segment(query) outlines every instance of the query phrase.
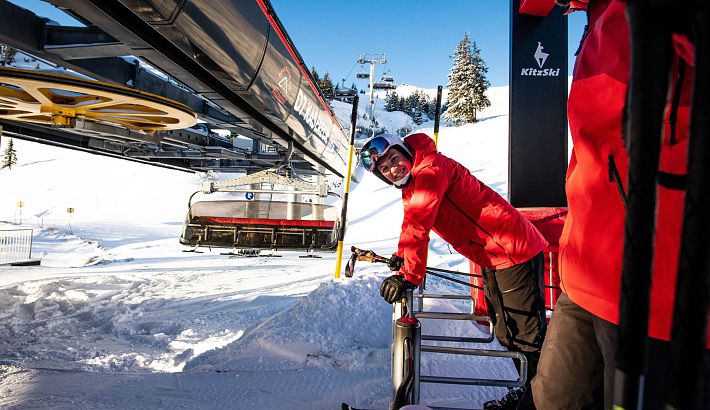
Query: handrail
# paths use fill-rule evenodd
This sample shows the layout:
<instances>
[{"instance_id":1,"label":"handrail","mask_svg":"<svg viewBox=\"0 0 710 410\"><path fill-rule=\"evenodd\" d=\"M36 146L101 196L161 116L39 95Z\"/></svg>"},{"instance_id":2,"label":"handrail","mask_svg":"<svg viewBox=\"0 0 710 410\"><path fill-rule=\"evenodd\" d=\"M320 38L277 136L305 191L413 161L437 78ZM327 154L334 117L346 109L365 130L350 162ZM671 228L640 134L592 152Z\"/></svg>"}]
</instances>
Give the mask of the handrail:
<instances>
[{"instance_id":1,"label":"handrail","mask_svg":"<svg viewBox=\"0 0 710 410\"><path fill-rule=\"evenodd\" d=\"M453 347L421 345L421 352L427 352L478 356L495 357L499 357L515 359L519 362L519 376L517 380L494 379L468 378L456 377L430 376L420 376L420 382L430 383L468 385L479 386L512 387L521 387L525 385L527 381L527 359L521 352L513 352L484 349L474 349Z\"/></svg>"}]
</instances>

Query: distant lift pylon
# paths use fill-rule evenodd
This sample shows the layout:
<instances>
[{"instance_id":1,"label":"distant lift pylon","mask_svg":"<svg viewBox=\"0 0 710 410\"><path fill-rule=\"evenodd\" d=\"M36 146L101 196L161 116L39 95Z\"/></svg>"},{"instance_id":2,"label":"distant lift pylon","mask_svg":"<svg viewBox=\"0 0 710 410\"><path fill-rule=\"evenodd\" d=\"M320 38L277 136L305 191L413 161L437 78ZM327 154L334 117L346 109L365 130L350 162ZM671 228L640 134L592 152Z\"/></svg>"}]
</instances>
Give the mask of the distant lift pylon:
<instances>
[{"instance_id":1,"label":"distant lift pylon","mask_svg":"<svg viewBox=\"0 0 710 410\"><path fill-rule=\"evenodd\" d=\"M362 64L370 64L370 74L366 77L360 77L361 72L358 74L358 78L369 78L370 100L370 117L372 134L370 135L375 136L375 119L374 98L375 80L374 82L375 74L375 64L387 64L387 59L386 54L378 53L361 53L357 63Z\"/></svg>"}]
</instances>

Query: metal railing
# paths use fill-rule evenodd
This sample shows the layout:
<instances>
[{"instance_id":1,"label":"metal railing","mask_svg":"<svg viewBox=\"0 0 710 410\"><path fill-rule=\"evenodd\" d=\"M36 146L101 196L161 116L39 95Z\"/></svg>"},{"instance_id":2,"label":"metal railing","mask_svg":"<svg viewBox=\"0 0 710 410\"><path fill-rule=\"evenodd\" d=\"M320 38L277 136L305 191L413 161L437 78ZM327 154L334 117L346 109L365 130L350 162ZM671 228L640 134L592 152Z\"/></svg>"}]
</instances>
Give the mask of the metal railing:
<instances>
[{"instance_id":1,"label":"metal railing","mask_svg":"<svg viewBox=\"0 0 710 410\"><path fill-rule=\"evenodd\" d=\"M492 321L489 317L475 315L475 300L469 295L424 294L421 286L417 295L412 291L408 291L405 296L405 305L414 307L410 309L403 308L402 302L393 303L392 379L395 395L393 406L397 407L402 404L418 404L420 399L420 383L454 384L459 385L509 387L523 387L527 381L527 359L522 353L487 349L480 349L457 347L422 345L421 340L427 340L445 342L474 343L491 343L494 336L494 329ZM421 352L490 357L496 357L514 360L518 365L518 378L513 380L454 377L420 375L420 356ZM483 321L488 323L488 335L484 338L443 335L422 335L420 327L415 328L415 335L410 334L404 335L400 327L396 326L396 321L404 315L416 319L425 318L429 319ZM424 298L456 300L470 300L470 313L430 312L424 312ZM411 382L411 391L406 396L407 402L401 403L401 388L412 371L415 378ZM408 370L407 362L403 362L404 357L413 362L413 370ZM414 299L419 300L418 309L414 303ZM415 346L410 346L413 341Z\"/></svg>"},{"instance_id":2,"label":"metal railing","mask_svg":"<svg viewBox=\"0 0 710 410\"><path fill-rule=\"evenodd\" d=\"M0 265L24 261L31 259L32 235L32 229L16 229L14 230L0 230Z\"/></svg>"}]
</instances>

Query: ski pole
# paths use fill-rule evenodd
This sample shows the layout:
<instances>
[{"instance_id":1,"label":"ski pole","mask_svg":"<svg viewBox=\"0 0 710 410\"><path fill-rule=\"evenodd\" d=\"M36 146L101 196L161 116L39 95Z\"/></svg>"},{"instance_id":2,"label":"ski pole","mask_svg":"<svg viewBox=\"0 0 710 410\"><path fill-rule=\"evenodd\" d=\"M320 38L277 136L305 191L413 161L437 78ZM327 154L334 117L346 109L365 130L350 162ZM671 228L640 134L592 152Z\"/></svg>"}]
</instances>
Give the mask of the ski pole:
<instances>
[{"instance_id":1,"label":"ski pole","mask_svg":"<svg viewBox=\"0 0 710 410\"><path fill-rule=\"evenodd\" d=\"M700 383L703 364L710 287L708 250L710 243L706 228L710 225L710 217L707 210L710 205L710 192L707 188L707 179L710 174L710 122L707 117L710 112L710 84L707 73L710 67L710 8L705 1L696 1L692 12L695 37L695 67L688 154L687 180L676 291L671 339L671 367L669 392L666 401L666 409L686 409L698 407Z\"/></svg>"},{"instance_id":2,"label":"ski pole","mask_svg":"<svg viewBox=\"0 0 710 410\"><path fill-rule=\"evenodd\" d=\"M439 117L440 117L442 98L442 87L440 84L437 88L437 95L435 108L434 129L434 137L435 145L438 149L438 138L440 121Z\"/></svg>"},{"instance_id":3,"label":"ski pole","mask_svg":"<svg viewBox=\"0 0 710 410\"><path fill-rule=\"evenodd\" d=\"M613 403L615 409L643 409L643 391L651 282L654 252L654 236L656 224L656 199L662 125L668 85L671 51L671 37L665 20L669 12L654 6L647 0L628 0L626 10L629 25L631 48L631 67L627 99L627 112L625 126L629 159L621 286L618 348L616 352Z\"/></svg>"},{"instance_id":4,"label":"ski pole","mask_svg":"<svg viewBox=\"0 0 710 410\"><path fill-rule=\"evenodd\" d=\"M346 180L345 190L343 198L343 204L341 212L341 223L338 235L337 257L335 273L335 277L336 279L340 278L340 273L342 258L343 246L347 217L347 207L349 194L351 174L353 153L354 153L354 145L355 131L357 119L357 111L359 99L359 95L355 95L353 102L353 107L351 115L350 134L350 142Z\"/></svg>"},{"instance_id":5,"label":"ski pole","mask_svg":"<svg viewBox=\"0 0 710 410\"><path fill-rule=\"evenodd\" d=\"M355 262L359 260L374 263L389 263L389 259L376 254L374 251L368 250L363 250L353 246L351 247L352 255L345 269L345 273L347 277L352 277L354 273L354 268ZM432 267L426 267L425 271L428 275L432 275L438 277L454 282L478 289L483 289L482 287L456 279L442 275L441 273L455 274L472 277L481 277L481 275L468 273Z\"/></svg>"},{"instance_id":6,"label":"ski pole","mask_svg":"<svg viewBox=\"0 0 710 410\"><path fill-rule=\"evenodd\" d=\"M451 278L448 277L440 274L433 271L427 270L426 272L428 276L429 275L435 276L441 278L457 283L477 289L481 290L485 289L483 287L466 282L457 279Z\"/></svg>"}]
</instances>

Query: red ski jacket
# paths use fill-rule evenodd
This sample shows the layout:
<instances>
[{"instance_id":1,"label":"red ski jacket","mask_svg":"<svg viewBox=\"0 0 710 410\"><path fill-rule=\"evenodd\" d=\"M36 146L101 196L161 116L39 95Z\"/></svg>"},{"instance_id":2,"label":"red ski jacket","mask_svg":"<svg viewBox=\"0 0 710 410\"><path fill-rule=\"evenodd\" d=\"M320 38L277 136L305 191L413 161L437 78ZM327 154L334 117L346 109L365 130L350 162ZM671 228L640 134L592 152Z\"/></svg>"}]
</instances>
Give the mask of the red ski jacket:
<instances>
[{"instance_id":1,"label":"red ski jacket","mask_svg":"<svg viewBox=\"0 0 710 410\"><path fill-rule=\"evenodd\" d=\"M409 282L420 284L425 276L430 229L434 231L468 259L484 267L499 269L507 268L528 260L543 250L547 243L538 230L520 213L497 193L482 183L460 164L436 151L434 142L427 134L417 133L403 139L413 153L411 180L402 191L404 216L397 254L405 259L401 272Z\"/></svg>"},{"instance_id":2,"label":"red ski jacket","mask_svg":"<svg viewBox=\"0 0 710 410\"><path fill-rule=\"evenodd\" d=\"M612 323L618 324L624 232L625 209L617 184L621 183L626 193L628 162L622 131L623 116L630 66L629 31L624 12L625 3L618 0L591 1L588 10L589 28L576 61L568 103L569 125L574 146L567 174L566 189L569 211L560 240L560 271L562 288L574 302L586 310ZM648 334L654 338L669 340L673 311L684 197L682 187L672 182L686 174L687 145L689 133L689 110L693 72L692 46L684 37L676 36L669 105L666 109L660 163L661 176L658 191L658 216L655 241L655 255ZM618 172L620 182L613 176L615 167Z\"/></svg>"}]
</instances>

